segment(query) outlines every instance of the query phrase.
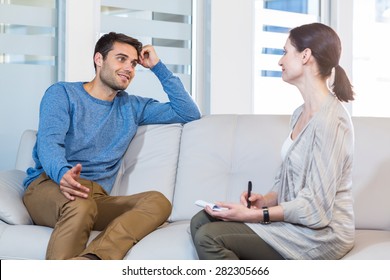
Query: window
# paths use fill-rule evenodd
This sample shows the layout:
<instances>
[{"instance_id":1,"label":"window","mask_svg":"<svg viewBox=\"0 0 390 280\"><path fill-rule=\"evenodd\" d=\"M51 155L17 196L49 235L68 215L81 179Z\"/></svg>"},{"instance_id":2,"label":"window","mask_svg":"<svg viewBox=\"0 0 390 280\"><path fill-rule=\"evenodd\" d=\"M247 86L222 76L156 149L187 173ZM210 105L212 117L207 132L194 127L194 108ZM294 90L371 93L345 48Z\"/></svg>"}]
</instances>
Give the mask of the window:
<instances>
[{"instance_id":1,"label":"window","mask_svg":"<svg viewBox=\"0 0 390 280\"><path fill-rule=\"evenodd\" d=\"M0 0L0 83L1 87L0 120L0 134L1 142L0 153L2 157L0 164L0 170L13 168L18 145L18 138L26 128L37 128L39 103L46 88L56 81L57 73L56 65L57 53L56 30L57 25L56 0Z\"/></svg>"},{"instance_id":2,"label":"window","mask_svg":"<svg viewBox=\"0 0 390 280\"><path fill-rule=\"evenodd\" d=\"M320 1L298 0L259 0L255 2L255 42L254 80L253 112L256 114L290 114L298 105L302 103L302 99L296 88L282 81L280 68L278 62L283 52L283 48L288 35L289 30L293 27L312 22L316 22L320 20Z\"/></svg>"},{"instance_id":3,"label":"window","mask_svg":"<svg viewBox=\"0 0 390 280\"><path fill-rule=\"evenodd\" d=\"M55 65L55 44L54 40L55 32L55 23L56 17L52 9L55 5L55 0L37 1L15 0L0 0L1 9L0 34L0 43L2 46L0 53L0 63L7 64L24 64ZM29 17L31 13L37 14L37 17Z\"/></svg>"},{"instance_id":4,"label":"window","mask_svg":"<svg viewBox=\"0 0 390 280\"><path fill-rule=\"evenodd\" d=\"M352 111L353 115L358 116L390 117L389 103L388 102L390 95L390 72L388 68L390 64L390 56L387 54L390 49L390 43L387 38L390 33L390 0L354 0L353 5L353 77L352 82L356 95Z\"/></svg>"}]
</instances>

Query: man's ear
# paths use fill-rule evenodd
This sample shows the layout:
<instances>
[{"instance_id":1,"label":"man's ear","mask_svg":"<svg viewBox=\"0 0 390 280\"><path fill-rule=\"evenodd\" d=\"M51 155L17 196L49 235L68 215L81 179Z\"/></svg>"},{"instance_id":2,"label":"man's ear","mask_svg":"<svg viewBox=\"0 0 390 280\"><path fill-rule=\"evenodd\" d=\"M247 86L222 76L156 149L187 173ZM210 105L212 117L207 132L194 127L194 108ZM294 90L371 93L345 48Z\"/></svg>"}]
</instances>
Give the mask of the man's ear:
<instances>
[{"instance_id":1,"label":"man's ear","mask_svg":"<svg viewBox=\"0 0 390 280\"><path fill-rule=\"evenodd\" d=\"M102 65L103 61L103 57L101 53L97 52L98 53L95 53L94 57L94 61L97 67L100 67Z\"/></svg>"}]
</instances>

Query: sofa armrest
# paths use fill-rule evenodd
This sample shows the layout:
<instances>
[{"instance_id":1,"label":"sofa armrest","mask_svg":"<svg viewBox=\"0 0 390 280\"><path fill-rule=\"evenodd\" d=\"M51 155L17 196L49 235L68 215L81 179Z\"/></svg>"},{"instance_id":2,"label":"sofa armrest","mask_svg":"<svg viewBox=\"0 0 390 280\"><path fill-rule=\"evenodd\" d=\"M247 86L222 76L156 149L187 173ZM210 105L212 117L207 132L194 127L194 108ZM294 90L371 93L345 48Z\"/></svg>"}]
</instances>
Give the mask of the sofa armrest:
<instances>
[{"instance_id":1,"label":"sofa armrest","mask_svg":"<svg viewBox=\"0 0 390 280\"><path fill-rule=\"evenodd\" d=\"M6 171L0 171L0 219L6 223L16 225L24 225L33 224L32 220L22 200L23 195L24 193L23 180L27 174L25 172L18 170L8 170Z\"/></svg>"}]
</instances>

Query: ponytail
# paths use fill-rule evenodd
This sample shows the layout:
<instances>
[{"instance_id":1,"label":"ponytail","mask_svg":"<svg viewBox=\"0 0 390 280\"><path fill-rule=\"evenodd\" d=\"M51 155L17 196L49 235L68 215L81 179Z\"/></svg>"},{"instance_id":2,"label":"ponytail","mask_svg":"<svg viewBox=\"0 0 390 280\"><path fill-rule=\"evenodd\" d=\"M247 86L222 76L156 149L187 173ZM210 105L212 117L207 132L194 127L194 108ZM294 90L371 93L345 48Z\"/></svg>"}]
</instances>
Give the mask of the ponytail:
<instances>
[{"instance_id":1,"label":"ponytail","mask_svg":"<svg viewBox=\"0 0 390 280\"><path fill-rule=\"evenodd\" d=\"M348 102L354 100L354 93L352 89L353 87L350 82L343 68L339 65L338 64L335 68L334 82L332 86L332 89L336 96L340 101Z\"/></svg>"}]
</instances>

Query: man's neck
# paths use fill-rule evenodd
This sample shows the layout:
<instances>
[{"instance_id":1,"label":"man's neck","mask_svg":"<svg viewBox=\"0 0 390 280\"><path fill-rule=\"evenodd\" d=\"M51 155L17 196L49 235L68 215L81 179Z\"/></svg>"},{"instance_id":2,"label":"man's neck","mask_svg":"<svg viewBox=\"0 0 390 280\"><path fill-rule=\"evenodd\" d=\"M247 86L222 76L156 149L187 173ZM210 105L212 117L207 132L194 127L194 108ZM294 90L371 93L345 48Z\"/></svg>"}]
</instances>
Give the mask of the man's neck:
<instances>
[{"instance_id":1,"label":"man's neck","mask_svg":"<svg viewBox=\"0 0 390 280\"><path fill-rule=\"evenodd\" d=\"M109 88L98 82L96 78L91 81L86 83L83 85L86 92L95 98L106 101L113 101L118 91L112 90L114 89Z\"/></svg>"}]
</instances>

